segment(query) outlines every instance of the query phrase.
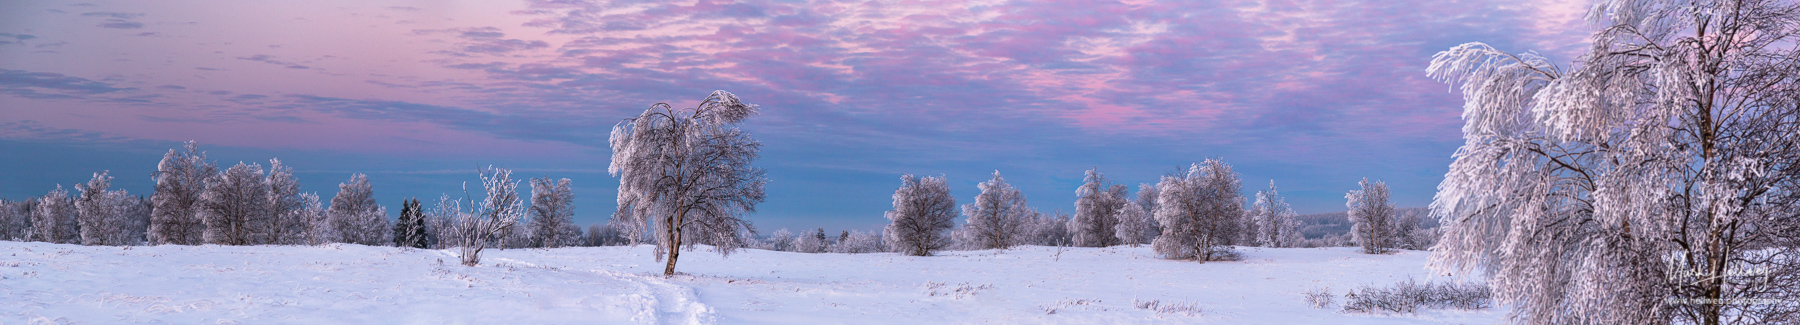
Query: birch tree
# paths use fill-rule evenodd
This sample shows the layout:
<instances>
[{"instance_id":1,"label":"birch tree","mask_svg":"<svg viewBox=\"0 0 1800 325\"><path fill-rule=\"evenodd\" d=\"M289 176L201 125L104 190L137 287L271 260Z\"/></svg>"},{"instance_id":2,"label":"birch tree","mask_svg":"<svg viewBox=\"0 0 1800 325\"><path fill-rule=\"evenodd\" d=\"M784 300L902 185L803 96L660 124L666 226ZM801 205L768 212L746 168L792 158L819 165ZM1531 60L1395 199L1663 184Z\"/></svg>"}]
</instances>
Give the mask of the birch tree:
<instances>
[{"instance_id":1,"label":"birch tree","mask_svg":"<svg viewBox=\"0 0 1800 325\"><path fill-rule=\"evenodd\" d=\"M1105 247L1120 244L1120 240L1115 235L1117 222L1113 215L1127 202L1126 195L1127 189L1124 185L1107 183L1103 175L1095 169L1086 171L1083 185L1077 188L1076 211L1069 225L1075 246L1090 247Z\"/></svg>"},{"instance_id":2,"label":"birch tree","mask_svg":"<svg viewBox=\"0 0 1800 325\"><path fill-rule=\"evenodd\" d=\"M964 228L968 233L975 249L1004 249L1020 244L1026 237L1024 226L1035 213L1027 204L1026 197L1016 188L1006 182L997 169L990 180L977 185L980 192L972 203L961 206L963 213L967 218Z\"/></svg>"},{"instance_id":3,"label":"birch tree","mask_svg":"<svg viewBox=\"0 0 1800 325\"><path fill-rule=\"evenodd\" d=\"M205 229L203 236L206 243L225 245L251 245L258 244L257 239L265 236L257 226L267 221L269 214L267 207L267 188L263 181L264 176L261 166L257 164L245 164L240 162L213 178L202 195L201 214Z\"/></svg>"},{"instance_id":4,"label":"birch tree","mask_svg":"<svg viewBox=\"0 0 1800 325\"><path fill-rule=\"evenodd\" d=\"M1791 324L1800 318L1800 229L1800 129L1800 53L1794 52L1800 9L1792 1L1680 1L1599 0L1587 14L1594 27L1590 49L1566 69L1535 53L1507 53L1481 43L1467 43L1436 54L1427 72L1430 77L1449 83L1463 95L1463 140L1430 208L1445 229L1430 261L1440 271L1481 272L1492 286L1498 303L1513 305L1511 321L1519 323L1654 324Z\"/></svg>"},{"instance_id":5,"label":"birch tree","mask_svg":"<svg viewBox=\"0 0 1800 325\"><path fill-rule=\"evenodd\" d=\"M31 235L31 229L32 207L35 203L36 199L28 199L20 201L13 201L0 199L0 240L28 241Z\"/></svg>"},{"instance_id":6,"label":"birch tree","mask_svg":"<svg viewBox=\"0 0 1800 325\"><path fill-rule=\"evenodd\" d=\"M1299 221L1297 215L1279 194L1274 181L1270 180L1269 190L1257 192L1251 214L1256 230L1256 242L1265 247L1295 247L1302 238L1298 232Z\"/></svg>"},{"instance_id":7,"label":"birch tree","mask_svg":"<svg viewBox=\"0 0 1800 325\"><path fill-rule=\"evenodd\" d=\"M34 240L53 243L79 244L80 240L75 203L73 198L58 184L54 189L43 196L38 198L32 214L32 226Z\"/></svg>"},{"instance_id":8,"label":"birch tree","mask_svg":"<svg viewBox=\"0 0 1800 325\"><path fill-rule=\"evenodd\" d=\"M1157 209L1152 215L1162 226L1162 234L1152 242L1153 249L1165 258L1174 259L1193 258L1203 263L1213 259L1215 255L1226 251L1233 240L1240 233L1243 199L1238 175L1232 171L1231 166L1220 160L1209 159L1201 163L1193 164L1185 175L1164 176L1157 186L1159 193Z\"/></svg>"},{"instance_id":9,"label":"birch tree","mask_svg":"<svg viewBox=\"0 0 1800 325\"><path fill-rule=\"evenodd\" d=\"M201 197L206 188L206 182L218 173L217 167L207 160L204 152L200 151L196 142L190 140L184 144L185 151L169 150L158 164L158 170L153 176L155 188L151 198L153 205L148 237L151 245L171 244L186 245L198 245L203 243L205 226L200 217Z\"/></svg>"},{"instance_id":10,"label":"birch tree","mask_svg":"<svg viewBox=\"0 0 1800 325\"><path fill-rule=\"evenodd\" d=\"M108 175L108 170L93 174L91 181L75 186L80 193L74 200L78 220L81 242L85 245L127 245L138 244L134 238L137 232L132 229L135 224L130 218L131 204L136 202L123 190L108 190L112 177Z\"/></svg>"},{"instance_id":11,"label":"birch tree","mask_svg":"<svg viewBox=\"0 0 1800 325\"><path fill-rule=\"evenodd\" d=\"M256 242L264 244L274 244L291 245L304 243L304 232L306 228L304 216L301 212L304 202L301 196L298 182L291 167L284 165L279 159L270 159L270 168L263 181L265 192L264 204L267 217L255 225L261 235Z\"/></svg>"},{"instance_id":12,"label":"birch tree","mask_svg":"<svg viewBox=\"0 0 1800 325\"><path fill-rule=\"evenodd\" d=\"M657 103L633 118L626 119L613 127L609 140L613 152L608 172L621 179L617 198L619 210L613 223L623 225L628 237L635 238L654 227L656 244L655 257L661 262L666 255L665 276L672 276L683 244L690 249L698 242L708 242L720 255L728 254L743 245L741 237L752 225L741 216L754 211L754 206L764 200L765 171L750 165L758 156L762 145L735 125L757 113L757 106L741 102L734 94L720 90L712 93L697 106L678 110L665 103Z\"/></svg>"},{"instance_id":13,"label":"birch tree","mask_svg":"<svg viewBox=\"0 0 1800 325\"><path fill-rule=\"evenodd\" d=\"M362 174L353 174L349 180L339 184L340 191L331 199L330 206L326 213L331 241L345 243L350 243L373 246L384 246L391 243L391 234L384 208L379 206L373 196L372 188L366 176Z\"/></svg>"},{"instance_id":14,"label":"birch tree","mask_svg":"<svg viewBox=\"0 0 1800 325\"><path fill-rule=\"evenodd\" d=\"M893 195L893 210L887 211L885 215L890 221L884 232L886 241L891 250L914 256L927 256L950 245L949 231L954 225L953 220L956 216L956 205L944 177L916 177L910 174L902 175L902 185Z\"/></svg>"},{"instance_id":15,"label":"birch tree","mask_svg":"<svg viewBox=\"0 0 1800 325\"><path fill-rule=\"evenodd\" d=\"M574 226L573 217L574 211L573 202L574 198L570 186L570 180L566 178L554 181L546 177L530 179L532 193L530 210L531 216L529 225L532 230L534 247L559 247L575 243L576 238L569 238L565 228Z\"/></svg>"},{"instance_id":16,"label":"birch tree","mask_svg":"<svg viewBox=\"0 0 1800 325\"><path fill-rule=\"evenodd\" d=\"M1387 252L1396 246L1401 228L1396 219L1395 209L1389 200L1388 189L1384 182L1377 181L1372 183L1365 178L1359 182L1359 189L1350 191L1346 195L1347 218L1352 224L1351 235L1353 241L1359 245L1365 254L1379 254Z\"/></svg>"}]
</instances>

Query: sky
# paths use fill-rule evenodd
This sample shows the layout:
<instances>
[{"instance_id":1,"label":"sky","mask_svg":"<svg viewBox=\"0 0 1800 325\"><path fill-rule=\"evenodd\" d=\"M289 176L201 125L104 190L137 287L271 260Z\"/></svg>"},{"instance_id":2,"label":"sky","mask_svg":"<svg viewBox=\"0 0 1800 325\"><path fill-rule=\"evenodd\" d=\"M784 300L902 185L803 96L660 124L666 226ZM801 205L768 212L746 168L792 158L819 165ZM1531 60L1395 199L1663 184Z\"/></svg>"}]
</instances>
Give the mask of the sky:
<instances>
[{"instance_id":1,"label":"sky","mask_svg":"<svg viewBox=\"0 0 1800 325\"><path fill-rule=\"evenodd\" d=\"M1398 207L1427 206L1461 140L1461 96L1424 74L1433 54L1465 42L1483 42L1508 52L1536 51L1559 62L1571 62L1587 48L1586 2L1537 0L1089 1L275 1L0 1L0 198L18 200L84 182L103 169L115 178L113 187L148 196L155 166L165 152L193 140L221 167L279 159L295 170L303 190L329 199L352 174L367 173L379 203L393 215L404 198L479 195L478 167L513 169L516 176L572 179L578 224L606 222L616 207L617 178L608 174L610 127L658 102L690 108L714 90L727 90L761 111L739 126L764 145L756 165L767 170L768 197L748 218L760 229L880 229L902 174L946 176L959 203L968 203L996 170L1039 210L1071 212L1085 170L1096 169L1112 182L1133 188L1208 158L1232 164L1247 198L1273 184L1298 213L1343 211L1345 196L1363 178L1386 182Z\"/></svg>"}]
</instances>

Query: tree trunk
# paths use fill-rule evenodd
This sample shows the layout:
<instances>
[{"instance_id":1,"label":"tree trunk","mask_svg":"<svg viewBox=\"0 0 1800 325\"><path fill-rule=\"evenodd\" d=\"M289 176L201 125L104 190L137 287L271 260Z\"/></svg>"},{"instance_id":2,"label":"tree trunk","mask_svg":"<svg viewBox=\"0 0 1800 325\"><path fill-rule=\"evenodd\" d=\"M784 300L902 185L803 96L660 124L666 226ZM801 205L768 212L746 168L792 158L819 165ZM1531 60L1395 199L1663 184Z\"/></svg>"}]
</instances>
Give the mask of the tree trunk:
<instances>
[{"instance_id":1,"label":"tree trunk","mask_svg":"<svg viewBox=\"0 0 1800 325\"><path fill-rule=\"evenodd\" d=\"M668 259L666 264L664 274L666 278L674 275L682 239L681 225L685 215L685 211L678 211L676 216L671 224L667 226L670 233L670 245L665 249L668 249Z\"/></svg>"}]
</instances>

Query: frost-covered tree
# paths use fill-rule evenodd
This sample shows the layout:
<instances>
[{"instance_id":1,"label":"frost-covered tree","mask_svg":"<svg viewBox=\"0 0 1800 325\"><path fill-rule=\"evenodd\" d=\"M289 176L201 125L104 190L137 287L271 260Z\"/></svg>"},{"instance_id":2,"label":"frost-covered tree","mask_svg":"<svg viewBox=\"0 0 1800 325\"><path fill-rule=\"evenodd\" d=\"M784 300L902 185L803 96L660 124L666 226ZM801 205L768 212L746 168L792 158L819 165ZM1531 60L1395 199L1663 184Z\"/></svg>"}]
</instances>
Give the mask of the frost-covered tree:
<instances>
[{"instance_id":1,"label":"frost-covered tree","mask_svg":"<svg viewBox=\"0 0 1800 325\"><path fill-rule=\"evenodd\" d=\"M815 231L803 233L794 240L794 251L805 253L824 253L829 245L821 227Z\"/></svg>"},{"instance_id":2,"label":"frost-covered tree","mask_svg":"<svg viewBox=\"0 0 1800 325\"><path fill-rule=\"evenodd\" d=\"M377 204L372 192L372 187L364 174L354 174L345 182L339 184L340 191L332 199L327 215L329 231L333 242L350 243L374 246L384 246L391 243L391 232L384 208Z\"/></svg>"},{"instance_id":3,"label":"frost-covered tree","mask_svg":"<svg viewBox=\"0 0 1800 325\"><path fill-rule=\"evenodd\" d=\"M1153 214L1158 207L1158 199L1160 193L1155 184L1144 183L1140 183L1139 187L1137 200L1133 202L1141 207L1146 214ZM1155 220L1152 216L1149 220L1150 233L1149 238L1152 239L1161 233L1161 227ZM1146 239L1143 243L1149 243L1149 239Z\"/></svg>"},{"instance_id":4,"label":"frost-covered tree","mask_svg":"<svg viewBox=\"0 0 1800 325\"><path fill-rule=\"evenodd\" d=\"M712 93L696 107L678 110L665 103L656 103L636 117L624 120L613 128L609 139L613 153L608 172L620 178L618 201L621 211L613 216L628 218L612 222L624 225L629 237L634 238L654 226L657 247L655 255L659 261L667 257L664 274L672 277L683 243L690 247L701 242L710 243L719 254L729 254L745 241L740 237L752 226L741 216L754 211L755 204L764 200L765 171L750 165L758 157L761 145L735 126L757 112L757 106L741 102L734 94L720 90Z\"/></svg>"},{"instance_id":5,"label":"frost-covered tree","mask_svg":"<svg viewBox=\"0 0 1800 325\"><path fill-rule=\"evenodd\" d=\"M301 196L297 179L293 174L292 168L285 165L277 159L270 159L270 168L263 181L265 192L264 204L267 217L253 225L260 236L255 241L260 244L272 244L289 245L304 244L306 221L303 214L299 213L305 203Z\"/></svg>"},{"instance_id":6,"label":"frost-covered tree","mask_svg":"<svg viewBox=\"0 0 1800 325\"><path fill-rule=\"evenodd\" d=\"M171 244L184 245L198 245L204 243L205 225L200 215L202 196L207 186L206 182L218 173L217 167L206 159L205 153L200 151L196 142L190 141L185 144L185 153L171 149L158 164L158 171L152 176L156 186L151 197L153 208L148 237L151 245Z\"/></svg>"},{"instance_id":7,"label":"frost-covered tree","mask_svg":"<svg viewBox=\"0 0 1800 325\"><path fill-rule=\"evenodd\" d=\"M1094 168L1085 172L1084 184L1077 188L1076 211L1069 225L1075 246L1090 247L1105 247L1120 244L1120 240L1115 235L1117 222L1113 215L1127 203L1126 194L1128 190L1124 185L1107 183L1103 175Z\"/></svg>"},{"instance_id":8,"label":"frost-covered tree","mask_svg":"<svg viewBox=\"0 0 1800 325\"><path fill-rule=\"evenodd\" d=\"M1268 190L1258 192L1251 213L1252 222L1256 231L1256 242L1260 245L1266 247L1296 247L1303 238L1298 231L1300 221L1296 219L1297 215L1279 194L1273 180L1271 180Z\"/></svg>"},{"instance_id":9,"label":"frost-covered tree","mask_svg":"<svg viewBox=\"0 0 1800 325\"><path fill-rule=\"evenodd\" d=\"M990 180L976 185L980 191L973 203L962 205L962 210L967 219L963 228L973 249L1005 249L1022 243L1026 236L1025 227L1035 213L1027 204L1025 195L1016 188L1005 182L997 169Z\"/></svg>"},{"instance_id":10,"label":"frost-covered tree","mask_svg":"<svg viewBox=\"0 0 1800 325\"><path fill-rule=\"evenodd\" d=\"M1162 227L1162 233L1152 243L1153 249L1165 258L1174 259L1194 258L1201 262L1213 259L1215 254L1224 252L1240 232L1243 202L1239 178L1229 165L1220 160L1209 159L1204 162L1192 165L1185 175L1164 176L1157 186L1159 190L1158 209L1152 214Z\"/></svg>"},{"instance_id":11,"label":"frost-covered tree","mask_svg":"<svg viewBox=\"0 0 1800 325\"><path fill-rule=\"evenodd\" d=\"M891 250L914 256L929 256L935 251L943 249L951 244L948 232L954 225L953 220L957 215L957 206L944 177L916 177L910 174L901 176L903 184L893 195L893 210L886 211L885 215L891 222L885 227L886 242Z\"/></svg>"},{"instance_id":12,"label":"frost-covered tree","mask_svg":"<svg viewBox=\"0 0 1800 325\"><path fill-rule=\"evenodd\" d=\"M1115 230L1115 236L1121 240L1123 244L1127 244L1134 247L1152 242L1156 236L1153 219L1148 211L1141 205L1132 202L1121 206L1112 216L1116 223Z\"/></svg>"},{"instance_id":13,"label":"frost-covered tree","mask_svg":"<svg viewBox=\"0 0 1800 325\"><path fill-rule=\"evenodd\" d=\"M393 239L396 247L428 248L427 233L425 218L420 202L414 197L403 201L403 206L398 219L393 226Z\"/></svg>"},{"instance_id":14,"label":"frost-covered tree","mask_svg":"<svg viewBox=\"0 0 1800 325\"><path fill-rule=\"evenodd\" d=\"M1352 240L1359 245L1364 253L1371 254L1385 253L1395 247L1399 225L1396 221L1395 209L1389 200L1388 189L1384 182L1378 181L1371 183L1365 178L1359 182L1360 189L1351 191L1346 194L1347 219L1353 224L1351 230Z\"/></svg>"},{"instance_id":15,"label":"frost-covered tree","mask_svg":"<svg viewBox=\"0 0 1800 325\"><path fill-rule=\"evenodd\" d=\"M574 225L573 216L573 196L570 186L570 180L566 178L554 181L546 177L530 179L532 190L529 227L533 236L531 240L534 247L547 247L552 248L575 244L575 238L570 238L564 229Z\"/></svg>"},{"instance_id":16,"label":"frost-covered tree","mask_svg":"<svg viewBox=\"0 0 1800 325\"><path fill-rule=\"evenodd\" d=\"M1800 315L1800 228L1800 126L1800 55L1795 46L1800 28L1800 6L1789 0L1692 1L1603 0L1590 7L1591 47L1566 70L1534 53L1506 53L1480 43L1463 44L1435 55L1427 75L1462 90L1465 144L1459 148L1430 208L1445 228L1430 265L1442 271L1480 271L1488 277L1497 303L1512 305L1512 322L1536 324L1793 324Z\"/></svg>"},{"instance_id":17,"label":"frost-covered tree","mask_svg":"<svg viewBox=\"0 0 1800 325\"><path fill-rule=\"evenodd\" d=\"M879 232L865 232L853 230L846 232L842 239L831 246L830 251L836 253L871 253L887 251L886 246L883 241L884 235Z\"/></svg>"},{"instance_id":18,"label":"frost-covered tree","mask_svg":"<svg viewBox=\"0 0 1800 325\"><path fill-rule=\"evenodd\" d=\"M1045 214L1037 211L1033 214L1027 226L1027 233L1031 235L1026 244L1045 246L1055 246L1059 247L1070 246L1072 242L1072 236L1067 226L1071 218L1065 213L1059 210L1054 214Z\"/></svg>"},{"instance_id":19,"label":"frost-covered tree","mask_svg":"<svg viewBox=\"0 0 1800 325\"><path fill-rule=\"evenodd\" d=\"M136 203L124 190L109 191L110 181L114 178L108 175L108 170L93 174L91 181L75 186L80 193L74 200L80 231L81 243L85 245L109 245L116 246L138 244L134 239L139 231L132 231L135 224L131 218L131 204Z\"/></svg>"},{"instance_id":20,"label":"frost-covered tree","mask_svg":"<svg viewBox=\"0 0 1800 325\"><path fill-rule=\"evenodd\" d=\"M240 162L211 179L202 197L200 213L205 226L204 238L207 243L225 245L253 245L258 243L256 239L265 237L256 226L263 223L269 218L267 188L263 182L263 170L259 164L245 164Z\"/></svg>"},{"instance_id":21,"label":"frost-covered tree","mask_svg":"<svg viewBox=\"0 0 1800 325\"><path fill-rule=\"evenodd\" d=\"M312 245L319 245L331 242L334 237L330 224L326 209L317 193L301 193L299 197L299 209L294 210L292 218L297 219L302 227L298 232L297 244Z\"/></svg>"},{"instance_id":22,"label":"frost-covered tree","mask_svg":"<svg viewBox=\"0 0 1800 325\"><path fill-rule=\"evenodd\" d=\"M80 240L75 202L73 198L58 184L57 187L38 199L32 215L33 240L54 243L79 244Z\"/></svg>"},{"instance_id":23,"label":"frost-covered tree","mask_svg":"<svg viewBox=\"0 0 1800 325\"><path fill-rule=\"evenodd\" d=\"M462 265L475 266L479 264L481 252L493 242L499 239L505 231L515 227L525 214L522 200L517 193L518 182L511 179L509 170L490 168L481 173L485 196L478 204L471 202L466 204L459 200L450 200L447 195L441 199L434 213L447 221L445 238L447 247L459 247Z\"/></svg>"},{"instance_id":24,"label":"frost-covered tree","mask_svg":"<svg viewBox=\"0 0 1800 325\"><path fill-rule=\"evenodd\" d=\"M0 199L0 240L21 241L27 241L31 236L32 207L35 203L35 199L29 199L21 201L15 201Z\"/></svg>"}]
</instances>

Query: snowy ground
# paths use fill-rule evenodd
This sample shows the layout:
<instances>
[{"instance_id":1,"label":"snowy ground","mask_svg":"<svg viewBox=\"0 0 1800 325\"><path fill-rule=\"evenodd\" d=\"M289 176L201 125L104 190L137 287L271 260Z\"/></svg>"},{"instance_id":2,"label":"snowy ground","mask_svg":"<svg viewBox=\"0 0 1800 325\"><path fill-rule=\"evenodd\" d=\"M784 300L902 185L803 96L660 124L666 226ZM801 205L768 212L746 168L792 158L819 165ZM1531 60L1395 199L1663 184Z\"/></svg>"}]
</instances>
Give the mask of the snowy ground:
<instances>
[{"instance_id":1,"label":"snowy ground","mask_svg":"<svg viewBox=\"0 0 1800 325\"><path fill-rule=\"evenodd\" d=\"M1081 324L1159 323L1272 324L1491 324L1503 318L1505 309L1472 311L1436 310L1407 315L1353 314L1308 307L1301 292L1327 286L1340 297L1345 289L1366 284L1386 285L1408 278L1442 281L1424 269L1425 252L1365 256L1350 248L1245 249L1245 261L1200 263L1153 259L1148 247L1078 248L1024 247L1007 250L949 252L928 258L890 254L811 254L746 250L724 258L703 250L683 254L678 270L689 275L664 279L647 246L582 248L490 250L481 267L462 267L451 252L353 245L234 247L208 246L100 247L0 241L0 324L91 323L260 324L264 323L463 324L521 323L794 324L1076 323ZM1163 306L1196 306L1199 312L1159 312L1135 308L1134 302L1154 300Z\"/></svg>"}]
</instances>

